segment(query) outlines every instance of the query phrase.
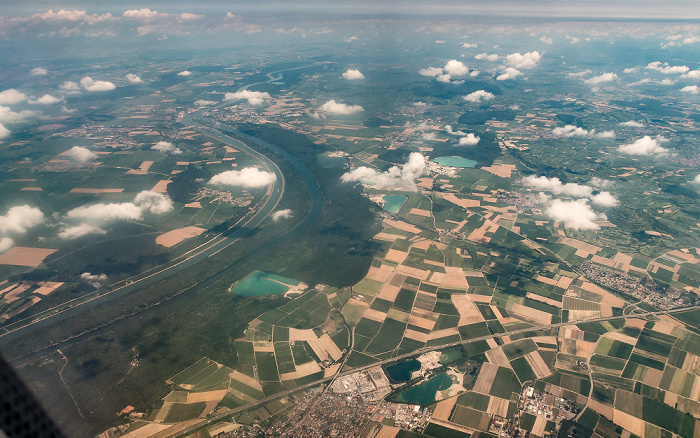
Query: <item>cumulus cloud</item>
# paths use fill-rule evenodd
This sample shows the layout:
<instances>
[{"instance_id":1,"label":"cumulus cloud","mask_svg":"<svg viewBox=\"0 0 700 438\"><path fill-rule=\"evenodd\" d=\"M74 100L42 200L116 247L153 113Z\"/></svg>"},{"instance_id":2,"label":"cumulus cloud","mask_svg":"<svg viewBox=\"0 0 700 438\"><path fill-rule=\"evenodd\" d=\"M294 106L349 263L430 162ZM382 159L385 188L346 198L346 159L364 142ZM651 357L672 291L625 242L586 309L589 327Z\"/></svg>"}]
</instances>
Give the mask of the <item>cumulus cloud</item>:
<instances>
[{"instance_id":1,"label":"cumulus cloud","mask_svg":"<svg viewBox=\"0 0 700 438\"><path fill-rule=\"evenodd\" d=\"M151 149L165 154L170 154L177 155L182 154L182 150L175 147L172 143L164 141L159 141L152 146Z\"/></svg>"},{"instance_id":2,"label":"cumulus cloud","mask_svg":"<svg viewBox=\"0 0 700 438\"><path fill-rule=\"evenodd\" d=\"M540 38L540 41L544 43L549 45L553 44L553 39L551 38L549 38L544 35Z\"/></svg>"},{"instance_id":3,"label":"cumulus cloud","mask_svg":"<svg viewBox=\"0 0 700 438\"><path fill-rule=\"evenodd\" d=\"M592 177L590 183L591 185L598 188L606 188L610 187L614 185L614 182L609 180L597 177Z\"/></svg>"},{"instance_id":4,"label":"cumulus cloud","mask_svg":"<svg viewBox=\"0 0 700 438\"><path fill-rule=\"evenodd\" d=\"M0 139L2 139L8 137L11 133L4 125L0 123Z\"/></svg>"},{"instance_id":5,"label":"cumulus cloud","mask_svg":"<svg viewBox=\"0 0 700 438\"><path fill-rule=\"evenodd\" d=\"M614 207L619 205L619 200L613 195L607 191L601 191L592 197L591 200L594 204L604 207Z\"/></svg>"},{"instance_id":6,"label":"cumulus cloud","mask_svg":"<svg viewBox=\"0 0 700 438\"><path fill-rule=\"evenodd\" d=\"M27 96L23 93L11 88L0 92L0 104L7 105L11 105L16 104L23 101L27 99Z\"/></svg>"},{"instance_id":7,"label":"cumulus cloud","mask_svg":"<svg viewBox=\"0 0 700 438\"><path fill-rule=\"evenodd\" d=\"M97 158L97 154L94 153L88 149L84 147L79 146L75 146L70 149L66 155L72 159L79 162L86 162Z\"/></svg>"},{"instance_id":8,"label":"cumulus cloud","mask_svg":"<svg viewBox=\"0 0 700 438\"><path fill-rule=\"evenodd\" d=\"M499 59L499 55L495 54L489 54L485 52L478 54L473 57L478 60L496 61Z\"/></svg>"},{"instance_id":9,"label":"cumulus cloud","mask_svg":"<svg viewBox=\"0 0 700 438\"><path fill-rule=\"evenodd\" d=\"M142 8L140 9L128 10L123 13L123 17L133 19L147 19L156 17L159 13L157 11L146 8Z\"/></svg>"},{"instance_id":10,"label":"cumulus cloud","mask_svg":"<svg viewBox=\"0 0 700 438\"><path fill-rule=\"evenodd\" d=\"M467 74L469 70L465 64L457 60L453 59L448 61L444 67L444 69L447 73L452 76L463 76Z\"/></svg>"},{"instance_id":11,"label":"cumulus cloud","mask_svg":"<svg viewBox=\"0 0 700 438\"><path fill-rule=\"evenodd\" d=\"M690 69L686 65L680 66L672 66L667 63L661 63L660 61L656 61L648 64L645 68L647 69L654 70L658 71L664 74L676 74L687 73Z\"/></svg>"},{"instance_id":12,"label":"cumulus cloud","mask_svg":"<svg viewBox=\"0 0 700 438\"><path fill-rule=\"evenodd\" d=\"M624 74L628 74L635 73L639 70L638 69L637 67L632 67L630 68L625 68L623 71Z\"/></svg>"},{"instance_id":13,"label":"cumulus cloud","mask_svg":"<svg viewBox=\"0 0 700 438\"><path fill-rule=\"evenodd\" d=\"M531 69L535 67L539 64L542 55L537 51L534 51L523 54L517 53L513 53L506 56L506 63L510 66L517 69Z\"/></svg>"},{"instance_id":14,"label":"cumulus cloud","mask_svg":"<svg viewBox=\"0 0 700 438\"><path fill-rule=\"evenodd\" d=\"M481 138L472 133L468 133L467 135L460 138L459 141L459 146L470 146L477 145Z\"/></svg>"},{"instance_id":15,"label":"cumulus cloud","mask_svg":"<svg viewBox=\"0 0 700 438\"><path fill-rule=\"evenodd\" d=\"M593 129L594 130L586 130L582 128L571 125L565 125L567 126L554 128L551 132L555 135L561 136L569 138L577 136L588 136L598 138L615 138L615 134L614 131L609 131L597 132Z\"/></svg>"},{"instance_id":16,"label":"cumulus cloud","mask_svg":"<svg viewBox=\"0 0 700 438\"><path fill-rule=\"evenodd\" d=\"M80 84L85 90L90 92L101 91L107 91L115 89L117 87L113 83L106 81L99 80L95 81L90 76L85 76L80 80Z\"/></svg>"},{"instance_id":17,"label":"cumulus cloud","mask_svg":"<svg viewBox=\"0 0 700 438\"><path fill-rule=\"evenodd\" d=\"M357 80L366 78L364 76L359 70L355 69L349 69L342 74L342 78L343 78L347 80Z\"/></svg>"},{"instance_id":18,"label":"cumulus cloud","mask_svg":"<svg viewBox=\"0 0 700 438\"><path fill-rule=\"evenodd\" d=\"M652 138L649 136L645 136L630 144L623 144L617 149L622 153L632 155L664 155L669 153L669 150L661 146L662 143L668 140L662 137Z\"/></svg>"},{"instance_id":19,"label":"cumulus cloud","mask_svg":"<svg viewBox=\"0 0 700 438\"><path fill-rule=\"evenodd\" d=\"M596 85L602 83L609 82L613 81L617 79L617 75L614 73L606 73L596 76L595 76L584 81L584 83L591 85Z\"/></svg>"},{"instance_id":20,"label":"cumulus cloud","mask_svg":"<svg viewBox=\"0 0 700 438\"><path fill-rule=\"evenodd\" d=\"M494 98L494 94L491 93L484 90L477 90L463 97L464 100L475 103L479 102L483 100L490 100Z\"/></svg>"},{"instance_id":21,"label":"cumulus cloud","mask_svg":"<svg viewBox=\"0 0 700 438\"><path fill-rule=\"evenodd\" d=\"M696 184L700 184L700 174L696 175L694 179L693 178L692 183Z\"/></svg>"},{"instance_id":22,"label":"cumulus cloud","mask_svg":"<svg viewBox=\"0 0 700 438\"><path fill-rule=\"evenodd\" d=\"M505 70L502 74L498 75L496 79L500 81L512 79L522 74L518 69L511 67L509 67L505 69Z\"/></svg>"},{"instance_id":23,"label":"cumulus cloud","mask_svg":"<svg viewBox=\"0 0 700 438\"><path fill-rule=\"evenodd\" d=\"M35 76L44 76L48 74L48 70L44 68L39 67L35 67L37 68L33 68L30 72L30 75Z\"/></svg>"},{"instance_id":24,"label":"cumulus cloud","mask_svg":"<svg viewBox=\"0 0 700 438\"><path fill-rule=\"evenodd\" d=\"M10 107L0 106L0 123L16 123L21 122L29 118L33 117L37 115L34 111L27 110L23 110L18 112L12 111Z\"/></svg>"},{"instance_id":25,"label":"cumulus cloud","mask_svg":"<svg viewBox=\"0 0 700 438\"><path fill-rule=\"evenodd\" d=\"M546 212L549 217L556 221L564 223L566 227L576 230L596 230L600 228L595 222L601 218L590 206L587 199L580 199L571 201L567 201L558 199L554 199L550 204Z\"/></svg>"},{"instance_id":26,"label":"cumulus cloud","mask_svg":"<svg viewBox=\"0 0 700 438\"><path fill-rule=\"evenodd\" d=\"M102 282L107 280L107 274L93 274L89 272L85 272L81 274L80 278L94 287L98 289L101 287Z\"/></svg>"},{"instance_id":27,"label":"cumulus cloud","mask_svg":"<svg viewBox=\"0 0 700 438\"><path fill-rule=\"evenodd\" d=\"M561 195L582 198L587 198L591 197L594 189L590 186L576 183L562 183L560 179L556 177L550 178L543 176L530 175L522 180L524 184L537 190L550 192L556 195Z\"/></svg>"},{"instance_id":28,"label":"cumulus cloud","mask_svg":"<svg viewBox=\"0 0 700 438\"><path fill-rule=\"evenodd\" d=\"M693 70L681 75L681 78L688 79L700 79L700 69L696 69L698 70Z\"/></svg>"},{"instance_id":29,"label":"cumulus cloud","mask_svg":"<svg viewBox=\"0 0 700 438\"><path fill-rule=\"evenodd\" d=\"M208 184L214 185L231 186L237 186L251 188L258 188L267 186L275 182L277 178L275 174L271 172L261 171L257 168L253 167L247 167L240 170L232 170L223 172L213 176L209 181Z\"/></svg>"},{"instance_id":30,"label":"cumulus cloud","mask_svg":"<svg viewBox=\"0 0 700 438\"><path fill-rule=\"evenodd\" d=\"M138 83L142 83L143 81L140 77L139 75L131 73L130 73L126 75L126 79L131 83L134 84Z\"/></svg>"},{"instance_id":31,"label":"cumulus cloud","mask_svg":"<svg viewBox=\"0 0 700 438\"><path fill-rule=\"evenodd\" d=\"M140 220L147 211L153 214L159 215L167 213L173 210L173 204L170 198L160 193L149 191L143 191L138 193L132 202L106 204L102 203L78 207L71 210L66 214L67 218L81 220L85 223L103 223L120 220Z\"/></svg>"},{"instance_id":32,"label":"cumulus cloud","mask_svg":"<svg viewBox=\"0 0 700 438\"><path fill-rule=\"evenodd\" d=\"M477 44L471 43L463 43L462 46L462 48L476 48L477 46Z\"/></svg>"},{"instance_id":33,"label":"cumulus cloud","mask_svg":"<svg viewBox=\"0 0 700 438\"><path fill-rule=\"evenodd\" d=\"M359 167L341 176L341 181L346 182L360 182L372 185L377 188L382 188L392 186L399 186L416 191L417 187L414 180L424 173L426 166L425 159L421 153L417 152L413 152L409 156L407 163L400 167L394 166L384 172L380 172L375 169L367 167Z\"/></svg>"},{"instance_id":34,"label":"cumulus cloud","mask_svg":"<svg viewBox=\"0 0 700 438\"><path fill-rule=\"evenodd\" d=\"M362 107L358 105L348 105L343 103L339 103L334 100L329 100L318 109L324 114L339 115L350 115L358 113L364 111Z\"/></svg>"},{"instance_id":35,"label":"cumulus cloud","mask_svg":"<svg viewBox=\"0 0 700 438\"><path fill-rule=\"evenodd\" d=\"M419 73L424 76L433 77L439 76L439 75L443 74L443 70L442 68L434 67L430 67L425 69L419 70Z\"/></svg>"},{"instance_id":36,"label":"cumulus cloud","mask_svg":"<svg viewBox=\"0 0 700 438\"><path fill-rule=\"evenodd\" d=\"M589 69L587 69L582 71L576 72L572 72L567 74L567 77L583 77L593 72Z\"/></svg>"},{"instance_id":37,"label":"cumulus cloud","mask_svg":"<svg viewBox=\"0 0 700 438\"><path fill-rule=\"evenodd\" d=\"M450 124L446 125L445 124L444 131L450 135L463 136L467 134L463 131L454 131L452 125L448 125Z\"/></svg>"},{"instance_id":38,"label":"cumulus cloud","mask_svg":"<svg viewBox=\"0 0 700 438\"><path fill-rule=\"evenodd\" d=\"M178 73L176 74L179 76L189 76L193 73L189 72L191 71L185 70Z\"/></svg>"},{"instance_id":39,"label":"cumulus cloud","mask_svg":"<svg viewBox=\"0 0 700 438\"><path fill-rule=\"evenodd\" d=\"M106 234L106 231L96 226L85 223L81 223L81 224L73 226L69 226L65 227L58 233L58 237L65 240L69 240L78 238L83 237L89 235L102 235Z\"/></svg>"},{"instance_id":40,"label":"cumulus cloud","mask_svg":"<svg viewBox=\"0 0 700 438\"><path fill-rule=\"evenodd\" d=\"M5 252L12 248L14 246L14 242L12 238L2 237L4 238L0 238L0 254Z\"/></svg>"},{"instance_id":41,"label":"cumulus cloud","mask_svg":"<svg viewBox=\"0 0 700 438\"><path fill-rule=\"evenodd\" d=\"M44 215L40 209L26 205L15 206L11 207L6 214L0 217L0 235L17 234L25 234L29 228L31 228L42 223L44 219Z\"/></svg>"},{"instance_id":42,"label":"cumulus cloud","mask_svg":"<svg viewBox=\"0 0 700 438\"><path fill-rule=\"evenodd\" d=\"M276 222L283 219L287 219L292 217L292 210L290 209L285 209L274 212L270 215L271 219L275 222Z\"/></svg>"},{"instance_id":43,"label":"cumulus cloud","mask_svg":"<svg viewBox=\"0 0 700 438\"><path fill-rule=\"evenodd\" d=\"M641 128L645 126L643 123L636 121L628 121L624 122L621 122L620 124L621 126L630 127L636 127Z\"/></svg>"},{"instance_id":44,"label":"cumulus cloud","mask_svg":"<svg viewBox=\"0 0 700 438\"><path fill-rule=\"evenodd\" d=\"M243 90L235 92L227 92L224 97L224 101L231 101L246 100L250 105L257 106L261 105L267 101L271 100L271 95L266 92L252 91L245 89L247 90Z\"/></svg>"},{"instance_id":45,"label":"cumulus cloud","mask_svg":"<svg viewBox=\"0 0 700 438\"><path fill-rule=\"evenodd\" d=\"M48 94L45 94L39 98L35 100L29 100L30 105L31 104L42 104L46 105L50 104L54 104L62 101L62 99L53 96Z\"/></svg>"},{"instance_id":46,"label":"cumulus cloud","mask_svg":"<svg viewBox=\"0 0 700 438\"><path fill-rule=\"evenodd\" d=\"M60 89L65 91L74 92L78 91L80 90L80 86L77 82L71 81L66 81L58 87L60 88Z\"/></svg>"},{"instance_id":47,"label":"cumulus cloud","mask_svg":"<svg viewBox=\"0 0 700 438\"><path fill-rule=\"evenodd\" d=\"M682 88L681 91L684 92L692 94L697 94L700 92L700 88L696 85L690 85L692 86L687 86Z\"/></svg>"}]
</instances>

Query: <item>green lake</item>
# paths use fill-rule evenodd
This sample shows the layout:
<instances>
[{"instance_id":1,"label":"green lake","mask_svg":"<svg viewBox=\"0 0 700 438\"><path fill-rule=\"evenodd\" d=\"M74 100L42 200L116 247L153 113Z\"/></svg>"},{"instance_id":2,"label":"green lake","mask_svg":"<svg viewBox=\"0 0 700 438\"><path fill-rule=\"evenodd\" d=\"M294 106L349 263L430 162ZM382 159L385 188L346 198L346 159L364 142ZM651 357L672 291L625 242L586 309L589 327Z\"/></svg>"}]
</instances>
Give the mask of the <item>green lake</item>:
<instances>
[{"instance_id":1,"label":"green lake","mask_svg":"<svg viewBox=\"0 0 700 438\"><path fill-rule=\"evenodd\" d=\"M472 168L477 165L477 161L471 160L463 157L451 156L444 156L440 157L437 157L431 160L430 161L438 164L442 166L454 167L465 168Z\"/></svg>"},{"instance_id":2,"label":"green lake","mask_svg":"<svg viewBox=\"0 0 700 438\"><path fill-rule=\"evenodd\" d=\"M447 373L441 373L431 378L427 381L398 394L397 398L400 402L412 404L428 405L434 402L437 391L448 389L452 384L452 379Z\"/></svg>"},{"instance_id":3,"label":"green lake","mask_svg":"<svg viewBox=\"0 0 700 438\"><path fill-rule=\"evenodd\" d=\"M349 161L347 157L329 157L328 152L317 154L317 162L321 167L326 168L346 168Z\"/></svg>"},{"instance_id":4,"label":"green lake","mask_svg":"<svg viewBox=\"0 0 700 438\"><path fill-rule=\"evenodd\" d=\"M407 197L403 195L384 195L383 198L384 204L383 208L388 211L394 213L398 212L403 205L407 199Z\"/></svg>"},{"instance_id":5,"label":"green lake","mask_svg":"<svg viewBox=\"0 0 700 438\"><path fill-rule=\"evenodd\" d=\"M421 365L419 361L415 359L411 359L386 367L386 371L390 379L394 382L405 382L409 380L412 372L420 369Z\"/></svg>"},{"instance_id":6,"label":"green lake","mask_svg":"<svg viewBox=\"0 0 700 438\"><path fill-rule=\"evenodd\" d=\"M258 296L282 294L286 292L290 286L299 285L299 281L275 274L255 271L248 276L237 282L232 292L240 296Z\"/></svg>"}]
</instances>

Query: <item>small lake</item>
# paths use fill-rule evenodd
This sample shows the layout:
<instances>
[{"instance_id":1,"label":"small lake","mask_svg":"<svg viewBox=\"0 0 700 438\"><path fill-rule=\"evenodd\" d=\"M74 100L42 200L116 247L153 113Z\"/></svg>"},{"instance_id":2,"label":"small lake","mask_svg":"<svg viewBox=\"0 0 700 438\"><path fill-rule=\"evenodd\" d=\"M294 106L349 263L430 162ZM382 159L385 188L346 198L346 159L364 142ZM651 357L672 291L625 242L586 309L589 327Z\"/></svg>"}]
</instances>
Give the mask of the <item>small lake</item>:
<instances>
[{"instance_id":1,"label":"small lake","mask_svg":"<svg viewBox=\"0 0 700 438\"><path fill-rule=\"evenodd\" d=\"M411 388L397 395L397 397L400 402L412 404L419 404L424 406L434 402L437 391L448 389L452 384L452 378L444 372L431 378L427 381Z\"/></svg>"},{"instance_id":2,"label":"small lake","mask_svg":"<svg viewBox=\"0 0 700 438\"><path fill-rule=\"evenodd\" d=\"M232 292L240 296L258 296L282 294L288 291L289 286L299 285L299 281L275 274L258 271L254 272L237 283Z\"/></svg>"},{"instance_id":3,"label":"small lake","mask_svg":"<svg viewBox=\"0 0 700 438\"><path fill-rule=\"evenodd\" d=\"M443 166L463 168L472 168L477 165L477 161L471 160L463 157L451 156L445 156L441 157L437 157L429 161L431 161Z\"/></svg>"},{"instance_id":4,"label":"small lake","mask_svg":"<svg viewBox=\"0 0 700 438\"><path fill-rule=\"evenodd\" d=\"M390 379L394 382L405 382L409 380L413 371L417 371L422 367L419 361L415 359L410 359L405 361L386 367L386 371Z\"/></svg>"},{"instance_id":5,"label":"small lake","mask_svg":"<svg viewBox=\"0 0 700 438\"><path fill-rule=\"evenodd\" d=\"M346 168L349 161L347 157L332 157L328 156L328 152L317 154L317 162L321 167L326 168Z\"/></svg>"},{"instance_id":6,"label":"small lake","mask_svg":"<svg viewBox=\"0 0 700 438\"><path fill-rule=\"evenodd\" d=\"M407 199L406 195L384 195L383 198L384 204L383 208L388 211L393 213L397 213L401 208Z\"/></svg>"}]
</instances>

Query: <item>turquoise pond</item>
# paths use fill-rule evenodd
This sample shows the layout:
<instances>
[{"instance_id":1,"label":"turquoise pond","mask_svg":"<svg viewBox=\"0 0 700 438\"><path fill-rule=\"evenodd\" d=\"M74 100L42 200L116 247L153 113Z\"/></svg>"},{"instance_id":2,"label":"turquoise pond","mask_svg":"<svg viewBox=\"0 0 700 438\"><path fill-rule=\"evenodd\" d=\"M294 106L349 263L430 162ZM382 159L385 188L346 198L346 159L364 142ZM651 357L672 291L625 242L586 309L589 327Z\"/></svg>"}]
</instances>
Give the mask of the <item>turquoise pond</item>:
<instances>
[{"instance_id":1,"label":"turquoise pond","mask_svg":"<svg viewBox=\"0 0 700 438\"><path fill-rule=\"evenodd\" d=\"M317 162L321 167L326 168L346 168L349 161L347 157L329 157L327 152L317 155Z\"/></svg>"},{"instance_id":2,"label":"turquoise pond","mask_svg":"<svg viewBox=\"0 0 700 438\"><path fill-rule=\"evenodd\" d=\"M397 395L397 397L400 402L412 404L428 405L434 402L437 391L448 389L452 384L452 378L444 372L431 378L427 381L411 388Z\"/></svg>"},{"instance_id":3,"label":"turquoise pond","mask_svg":"<svg viewBox=\"0 0 700 438\"><path fill-rule=\"evenodd\" d=\"M289 286L299 285L299 281L275 274L256 271L238 282L233 289L232 292L240 296L258 296L282 294L288 291Z\"/></svg>"},{"instance_id":4,"label":"turquoise pond","mask_svg":"<svg viewBox=\"0 0 700 438\"><path fill-rule=\"evenodd\" d=\"M419 361L415 359L411 359L386 367L386 371L390 379L395 382L405 382L409 380L412 372L420 369L421 365Z\"/></svg>"},{"instance_id":5,"label":"turquoise pond","mask_svg":"<svg viewBox=\"0 0 700 438\"><path fill-rule=\"evenodd\" d=\"M431 160L430 161L438 164L442 166L456 167L463 168L472 168L477 165L477 161L471 160L463 157L451 156L445 156L441 157L437 157Z\"/></svg>"},{"instance_id":6,"label":"turquoise pond","mask_svg":"<svg viewBox=\"0 0 700 438\"><path fill-rule=\"evenodd\" d=\"M384 204L383 208L388 211L394 213L398 212L403 205L407 199L407 197L403 195L384 195L383 198Z\"/></svg>"}]
</instances>

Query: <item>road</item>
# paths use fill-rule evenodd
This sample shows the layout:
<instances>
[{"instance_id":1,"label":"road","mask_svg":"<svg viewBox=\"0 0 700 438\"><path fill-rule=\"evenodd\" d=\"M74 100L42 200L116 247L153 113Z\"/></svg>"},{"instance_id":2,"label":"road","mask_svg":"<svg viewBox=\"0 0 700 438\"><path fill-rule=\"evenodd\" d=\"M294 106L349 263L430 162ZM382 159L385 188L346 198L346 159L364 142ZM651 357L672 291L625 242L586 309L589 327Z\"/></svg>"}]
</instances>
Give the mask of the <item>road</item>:
<instances>
[{"instance_id":1,"label":"road","mask_svg":"<svg viewBox=\"0 0 700 438\"><path fill-rule=\"evenodd\" d=\"M700 309L700 305L691 307L662 311L641 313L632 315L616 316L595 318L582 321L573 321L529 327L508 332L492 334L442 345L426 347L388 359L382 360L368 365L344 371L340 367L336 374L296 388L271 395L259 400L255 403L240 407L217 415L208 419L204 422L195 425L169 436L169 438L180 438L239 413L266 403L334 380L340 377L380 366L386 365L433 351L440 350L482 340L494 339L506 336L573 325L578 323L599 322L625 318L641 318L682 312ZM347 361L346 357L343 363Z\"/></svg>"}]
</instances>

